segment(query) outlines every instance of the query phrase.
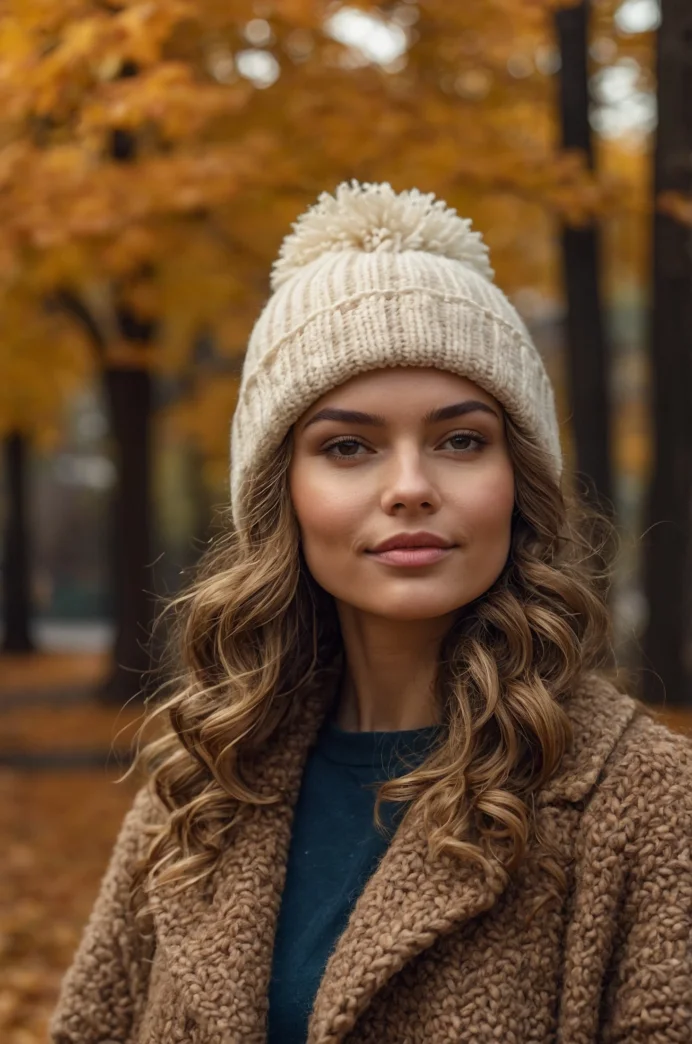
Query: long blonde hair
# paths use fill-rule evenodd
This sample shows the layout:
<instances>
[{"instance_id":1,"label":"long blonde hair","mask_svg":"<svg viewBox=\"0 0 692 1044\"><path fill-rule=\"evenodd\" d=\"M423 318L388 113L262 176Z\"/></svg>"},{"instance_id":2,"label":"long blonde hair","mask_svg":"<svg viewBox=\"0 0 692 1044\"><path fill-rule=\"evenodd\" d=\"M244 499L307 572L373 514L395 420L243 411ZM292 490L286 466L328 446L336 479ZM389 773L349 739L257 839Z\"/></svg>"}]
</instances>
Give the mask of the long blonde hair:
<instances>
[{"instance_id":1,"label":"long blonde hair","mask_svg":"<svg viewBox=\"0 0 692 1044\"><path fill-rule=\"evenodd\" d=\"M614 678L610 621L606 601L608 570L602 567L613 546L614 527L572 492L564 493L552 479L544 452L507 415L506 436L515 475L515 499L510 552L503 572L489 590L462 610L441 647L436 686L445 739L417 769L379 786L376 809L378 823L381 801L405 801L406 815L422 814L432 850L495 866L508 876L521 861L533 832L532 799L556 771L571 740L570 722L562 704L585 672L598 671ZM238 532L229 518L225 529L200 561L193 585L166 605L162 614L173 620L168 641L172 695L153 698L137 737L156 720L160 733L139 748L128 774L141 768L168 812L138 869L133 890L139 915L160 882L180 889L212 873L239 807L278 800L257 795L243 778L243 760L260 752L270 737L300 710L301 693L320 671L338 663L343 651L333 599L313 581L303 558L288 486L291 433L273 458L256 476L248 493L246 525ZM553 893L564 887L565 877L547 844L541 858L550 873Z\"/></svg>"}]
</instances>

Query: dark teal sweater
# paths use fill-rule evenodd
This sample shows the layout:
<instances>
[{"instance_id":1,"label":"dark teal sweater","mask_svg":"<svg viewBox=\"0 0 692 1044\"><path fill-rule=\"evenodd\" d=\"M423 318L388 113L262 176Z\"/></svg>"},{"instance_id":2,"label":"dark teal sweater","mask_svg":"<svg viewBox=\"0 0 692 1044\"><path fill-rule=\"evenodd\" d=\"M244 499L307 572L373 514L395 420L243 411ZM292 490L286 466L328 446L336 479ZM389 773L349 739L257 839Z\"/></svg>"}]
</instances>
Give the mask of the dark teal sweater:
<instances>
[{"instance_id":1,"label":"dark teal sweater","mask_svg":"<svg viewBox=\"0 0 692 1044\"><path fill-rule=\"evenodd\" d=\"M408 770L401 758L406 757L409 766L421 763L439 733L438 727L396 732L345 732L328 720L322 728L306 763L295 814L285 882L276 935L269 998L268 1044L305 1044L308 1018L327 960L363 888L384 853L404 809L387 801L381 805L381 816L388 829L386 838L377 831L373 819L376 790L366 785L404 774Z\"/></svg>"}]
</instances>

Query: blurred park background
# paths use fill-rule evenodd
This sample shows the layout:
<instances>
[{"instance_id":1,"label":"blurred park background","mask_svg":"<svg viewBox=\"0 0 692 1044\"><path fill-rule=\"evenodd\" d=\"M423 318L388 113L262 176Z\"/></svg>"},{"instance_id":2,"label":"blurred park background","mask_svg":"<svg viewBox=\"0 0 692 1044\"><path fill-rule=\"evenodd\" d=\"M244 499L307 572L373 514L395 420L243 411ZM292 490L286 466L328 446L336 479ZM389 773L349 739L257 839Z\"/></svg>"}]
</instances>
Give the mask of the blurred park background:
<instances>
[{"instance_id":1,"label":"blurred park background","mask_svg":"<svg viewBox=\"0 0 692 1044\"><path fill-rule=\"evenodd\" d=\"M620 662L632 671L638 694L677 728L692 728L692 14L689 0L399 0L385 4L300 0L23 0L0 5L0 520L2 619L0 626L0 1039L10 1044L42 1042L59 982L81 932L135 780L116 787L142 707L141 691L157 677L147 640L159 600L175 593L214 532L227 499L228 435L246 337L268 291L269 266L290 223L321 192L350 177L434 192L471 219L488 241L497 279L528 322L556 385L568 470L587 496L613 515L621 541L611 600Z\"/></svg>"}]
</instances>

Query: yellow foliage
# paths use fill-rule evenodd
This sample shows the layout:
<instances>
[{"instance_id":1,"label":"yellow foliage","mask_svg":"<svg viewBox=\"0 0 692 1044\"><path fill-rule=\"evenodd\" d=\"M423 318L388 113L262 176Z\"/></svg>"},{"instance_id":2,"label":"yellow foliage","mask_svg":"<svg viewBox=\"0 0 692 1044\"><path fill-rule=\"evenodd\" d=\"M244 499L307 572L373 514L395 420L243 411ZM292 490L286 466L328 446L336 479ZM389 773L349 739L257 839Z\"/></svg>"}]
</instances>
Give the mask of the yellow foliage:
<instances>
[{"instance_id":1,"label":"yellow foliage","mask_svg":"<svg viewBox=\"0 0 692 1044\"><path fill-rule=\"evenodd\" d=\"M93 354L92 367L138 365L166 374L189 372L195 339L205 331L221 355L233 360L241 353L254 315L266 295L268 267L289 224L319 192L350 176L435 191L474 219L489 241L499 282L510 291L530 285L550 294L555 291L554 227L561 218L580 224L596 215L617 219L631 207L627 172L613 167L606 178L593 177L580 155L558 150L554 78L542 70L539 55L554 51L553 11L563 0L426 0L426 4L386 6L355 0L347 8L376 18L404 40L402 55L386 67L332 36L329 21L337 9L325 0L288 0L261 8L250 0L124 0L113 10L96 0L21 0L0 22L0 308L6 316L0 354L16 358L18 346L43 339L42 366L12 369L14 387L21 378L48 385L37 397L37 406L50 397L53 365L66 316L45 315L40 304L55 288L69 291L91 317L107 350ZM116 320L119 306L156 323L148 346L124 344ZM598 33L611 33L616 0L604 0L597 12ZM250 53L275 80L263 87L242 64ZM25 291L8 310L3 301L19 280ZM82 359L72 367L76 379L85 371ZM618 40L618 55L636 45Z\"/></svg>"},{"instance_id":2,"label":"yellow foliage","mask_svg":"<svg viewBox=\"0 0 692 1044\"><path fill-rule=\"evenodd\" d=\"M93 371L93 360L85 337L69 323L38 309L27 306L27 297L24 288L14 286L13 291L4 295L0 322L0 434L19 432L28 436L43 448L53 445L62 428L62 412L66 398L82 384Z\"/></svg>"},{"instance_id":3,"label":"yellow foliage","mask_svg":"<svg viewBox=\"0 0 692 1044\"><path fill-rule=\"evenodd\" d=\"M75 134L93 146L103 142L105 131L115 128L135 130L148 123L156 123L159 136L168 141L188 141L200 135L212 120L223 116L232 117L247 104L253 89L247 82L224 86L213 84L195 83L194 72L190 67L179 61L166 62L145 71L138 77L108 82L95 90L81 112Z\"/></svg>"},{"instance_id":4,"label":"yellow foliage","mask_svg":"<svg viewBox=\"0 0 692 1044\"><path fill-rule=\"evenodd\" d=\"M174 432L177 437L192 441L207 460L220 464L227 469L229 444L230 422L236 406L239 383L239 379L236 375L213 374L197 381L191 394L184 400L167 409L162 419L164 429Z\"/></svg>"}]
</instances>

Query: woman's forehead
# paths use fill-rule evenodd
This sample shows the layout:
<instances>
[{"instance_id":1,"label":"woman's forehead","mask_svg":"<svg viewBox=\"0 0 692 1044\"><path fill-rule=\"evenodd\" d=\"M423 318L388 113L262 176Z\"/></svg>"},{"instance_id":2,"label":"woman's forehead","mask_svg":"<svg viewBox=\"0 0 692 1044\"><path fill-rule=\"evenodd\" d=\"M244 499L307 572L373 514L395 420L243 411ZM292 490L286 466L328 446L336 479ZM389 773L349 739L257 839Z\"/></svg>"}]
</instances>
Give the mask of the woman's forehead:
<instances>
[{"instance_id":1,"label":"woman's forehead","mask_svg":"<svg viewBox=\"0 0 692 1044\"><path fill-rule=\"evenodd\" d=\"M396 367L375 370L359 374L323 395L313 403L300 420L306 421L324 406L375 410L381 415L401 407L423 413L427 412L431 407L441 407L455 402L473 399L492 407L498 415L502 415L502 408L495 398L470 379L450 372L432 368Z\"/></svg>"}]
</instances>

